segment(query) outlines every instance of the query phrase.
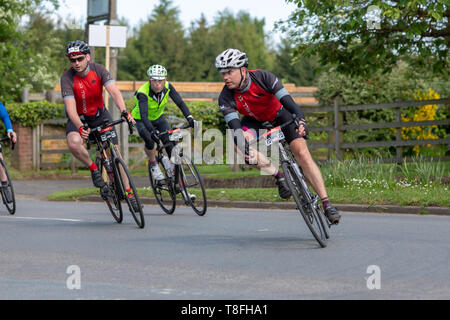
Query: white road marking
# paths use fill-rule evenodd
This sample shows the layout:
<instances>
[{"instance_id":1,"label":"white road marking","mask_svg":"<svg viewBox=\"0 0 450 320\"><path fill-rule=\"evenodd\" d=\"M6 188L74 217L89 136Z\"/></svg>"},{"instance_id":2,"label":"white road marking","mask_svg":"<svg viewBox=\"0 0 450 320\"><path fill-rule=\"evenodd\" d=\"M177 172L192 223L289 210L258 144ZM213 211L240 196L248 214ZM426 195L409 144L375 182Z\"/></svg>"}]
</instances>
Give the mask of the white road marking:
<instances>
[{"instance_id":1,"label":"white road marking","mask_svg":"<svg viewBox=\"0 0 450 320\"><path fill-rule=\"evenodd\" d=\"M83 222L83 220L75 219L71 219L53 218L46 218L30 217L26 217L8 216L0 216L0 218L10 218L15 219L34 220L44 220L55 221L74 222Z\"/></svg>"}]
</instances>

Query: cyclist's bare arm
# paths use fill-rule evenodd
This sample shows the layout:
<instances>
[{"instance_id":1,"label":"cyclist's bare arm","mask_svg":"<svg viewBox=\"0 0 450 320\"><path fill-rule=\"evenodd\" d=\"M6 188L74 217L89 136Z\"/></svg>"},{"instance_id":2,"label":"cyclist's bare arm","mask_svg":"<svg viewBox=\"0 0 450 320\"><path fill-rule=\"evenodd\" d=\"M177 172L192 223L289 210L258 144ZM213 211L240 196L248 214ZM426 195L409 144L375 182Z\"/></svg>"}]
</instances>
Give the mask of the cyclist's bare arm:
<instances>
[{"instance_id":1,"label":"cyclist's bare arm","mask_svg":"<svg viewBox=\"0 0 450 320\"><path fill-rule=\"evenodd\" d=\"M115 104L121 112L125 110L127 110L126 109L122 94L121 93L114 82L112 82L106 86L104 87L112 98Z\"/></svg>"},{"instance_id":2,"label":"cyclist's bare arm","mask_svg":"<svg viewBox=\"0 0 450 320\"><path fill-rule=\"evenodd\" d=\"M105 86L105 87L108 92L112 98L116 106L117 106L121 113L125 111L126 112L127 111L122 94L114 82L112 82ZM135 123L135 121L131 115L132 114L128 114L128 119L126 119L130 122Z\"/></svg>"},{"instance_id":3,"label":"cyclist's bare arm","mask_svg":"<svg viewBox=\"0 0 450 320\"><path fill-rule=\"evenodd\" d=\"M68 116L72 123L78 128L79 128L84 125L83 124L79 116L77 111L75 99L73 98L65 98L64 101L65 108Z\"/></svg>"}]
</instances>

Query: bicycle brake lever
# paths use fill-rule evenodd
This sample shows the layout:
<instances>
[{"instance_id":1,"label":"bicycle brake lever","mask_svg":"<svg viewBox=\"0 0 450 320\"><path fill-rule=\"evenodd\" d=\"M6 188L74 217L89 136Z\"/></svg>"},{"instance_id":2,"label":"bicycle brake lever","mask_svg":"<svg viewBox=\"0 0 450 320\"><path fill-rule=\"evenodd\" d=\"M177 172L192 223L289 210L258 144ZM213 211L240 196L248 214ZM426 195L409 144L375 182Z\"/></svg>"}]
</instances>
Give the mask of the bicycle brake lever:
<instances>
[{"instance_id":1,"label":"bicycle brake lever","mask_svg":"<svg viewBox=\"0 0 450 320\"><path fill-rule=\"evenodd\" d=\"M88 150L90 150L90 143L89 136L86 141L87 149ZM89 127L88 127L87 123L84 123L83 126L84 126L84 130L85 130L87 131Z\"/></svg>"},{"instance_id":2,"label":"bicycle brake lever","mask_svg":"<svg viewBox=\"0 0 450 320\"><path fill-rule=\"evenodd\" d=\"M133 133L133 123L127 121L129 130L129 134L132 135Z\"/></svg>"}]
</instances>

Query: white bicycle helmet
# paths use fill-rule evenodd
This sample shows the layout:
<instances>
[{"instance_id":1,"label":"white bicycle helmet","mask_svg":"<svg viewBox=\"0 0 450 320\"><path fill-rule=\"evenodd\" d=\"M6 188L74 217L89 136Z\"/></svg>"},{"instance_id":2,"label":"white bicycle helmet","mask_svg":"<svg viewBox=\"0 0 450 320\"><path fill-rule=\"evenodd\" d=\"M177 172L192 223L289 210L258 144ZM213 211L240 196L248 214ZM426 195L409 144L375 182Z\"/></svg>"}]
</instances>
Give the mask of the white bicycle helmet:
<instances>
[{"instance_id":1,"label":"white bicycle helmet","mask_svg":"<svg viewBox=\"0 0 450 320\"><path fill-rule=\"evenodd\" d=\"M248 65L248 58L246 53L242 52L237 49L229 48L224 51L216 57L215 65L219 72L225 72L230 70L234 68L247 67Z\"/></svg>"},{"instance_id":2,"label":"white bicycle helmet","mask_svg":"<svg viewBox=\"0 0 450 320\"><path fill-rule=\"evenodd\" d=\"M147 74L150 79L159 80L163 80L166 78L167 74L167 70L163 66L159 65L154 65L150 66L147 72Z\"/></svg>"}]
</instances>

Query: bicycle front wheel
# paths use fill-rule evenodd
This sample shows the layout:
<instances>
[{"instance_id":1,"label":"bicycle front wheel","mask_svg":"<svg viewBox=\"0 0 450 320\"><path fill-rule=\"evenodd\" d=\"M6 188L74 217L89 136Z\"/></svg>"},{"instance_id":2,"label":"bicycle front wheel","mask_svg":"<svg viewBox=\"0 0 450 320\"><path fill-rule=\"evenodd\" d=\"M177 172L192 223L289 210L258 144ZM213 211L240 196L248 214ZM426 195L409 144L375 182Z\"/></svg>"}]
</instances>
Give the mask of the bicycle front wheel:
<instances>
[{"instance_id":1,"label":"bicycle front wheel","mask_svg":"<svg viewBox=\"0 0 450 320\"><path fill-rule=\"evenodd\" d=\"M281 165L285 175L286 181L291 192L295 202L298 210L301 214L314 237L321 247L326 247L327 243L327 235L322 218L320 215L320 211L315 208L312 204L307 201L306 193L310 191L304 189L304 184L301 183L300 178L295 171L291 164L284 162Z\"/></svg>"},{"instance_id":2,"label":"bicycle front wheel","mask_svg":"<svg viewBox=\"0 0 450 320\"><path fill-rule=\"evenodd\" d=\"M8 211L11 215L15 214L16 208L16 203L14 191L11 179L10 178L5 162L0 157L0 164L3 168L4 171L7 178L6 185L1 187L1 193L3 202L5 205Z\"/></svg>"},{"instance_id":3,"label":"bicycle front wheel","mask_svg":"<svg viewBox=\"0 0 450 320\"><path fill-rule=\"evenodd\" d=\"M121 223L123 220L123 213L122 206L120 200L120 195L117 188L113 177L109 177L107 173L104 169L103 163L98 156L96 159L96 164L103 176L106 186L100 191L101 195L105 202L112 216L117 223Z\"/></svg>"},{"instance_id":4,"label":"bicycle front wheel","mask_svg":"<svg viewBox=\"0 0 450 320\"><path fill-rule=\"evenodd\" d=\"M135 221L139 228L144 228L145 224L145 221L143 213L143 206L142 206L138 195L137 190L133 182L129 172L123 160L117 157L114 161L115 173L115 177L118 182L119 180L121 192L123 197L126 201L129 207L129 209ZM130 197L126 193L121 172L127 177L131 191L132 191L132 196L135 200L135 203L133 203Z\"/></svg>"},{"instance_id":5,"label":"bicycle front wheel","mask_svg":"<svg viewBox=\"0 0 450 320\"><path fill-rule=\"evenodd\" d=\"M169 177L167 172L163 165L158 161L158 165L159 165L165 177L165 180L156 180L153 176L151 170L151 165L152 164L148 163L148 168L149 178L153 192L158 203L163 210L167 214L171 214L175 211L176 205L176 195L173 186L172 179Z\"/></svg>"},{"instance_id":6,"label":"bicycle front wheel","mask_svg":"<svg viewBox=\"0 0 450 320\"><path fill-rule=\"evenodd\" d=\"M200 216L205 215L207 208L207 201L206 194L203 182L198 170L194 163L188 157L184 156L181 159L181 165L179 165L180 171L180 184L181 190L185 190L183 196L191 206L196 213Z\"/></svg>"}]
</instances>

